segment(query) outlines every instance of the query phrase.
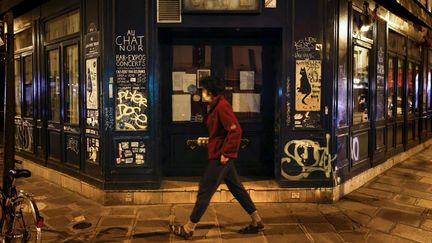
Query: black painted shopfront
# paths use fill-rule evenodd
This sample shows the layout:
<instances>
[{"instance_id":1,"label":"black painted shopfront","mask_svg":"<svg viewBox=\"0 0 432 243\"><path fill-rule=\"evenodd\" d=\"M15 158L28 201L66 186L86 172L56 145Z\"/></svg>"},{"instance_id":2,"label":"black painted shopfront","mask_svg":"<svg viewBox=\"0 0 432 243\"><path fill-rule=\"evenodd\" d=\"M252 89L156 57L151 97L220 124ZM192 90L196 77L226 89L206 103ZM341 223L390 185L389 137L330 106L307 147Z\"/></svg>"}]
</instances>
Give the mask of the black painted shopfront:
<instances>
[{"instance_id":1,"label":"black painted shopfront","mask_svg":"<svg viewBox=\"0 0 432 243\"><path fill-rule=\"evenodd\" d=\"M320 1L305 0L285 1L240 0L236 1L120 0L76 0L72 1L36 1L27 6L24 1L15 5L8 1L0 5L1 14L12 11L14 15L15 59L5 64L14 65L16 150L18 154L50 168L63 172L104 189L159 189L162 180L199 176L206 165L206 150L187 141L206 136L205 117L208 107L201 99L199 80L202 76L210 75L220 78L226 85L225 97L231 103L243 129L243 141L236 164L240 175L254 179L269 179L277 181L282 187L333 187L432 137L432 102L431 98L432 44L428 30L432 27L431 4L414 1L411 9L424 13L420 19L394 7L394 3L340 0Z\"/></svg>"}]
</instances>

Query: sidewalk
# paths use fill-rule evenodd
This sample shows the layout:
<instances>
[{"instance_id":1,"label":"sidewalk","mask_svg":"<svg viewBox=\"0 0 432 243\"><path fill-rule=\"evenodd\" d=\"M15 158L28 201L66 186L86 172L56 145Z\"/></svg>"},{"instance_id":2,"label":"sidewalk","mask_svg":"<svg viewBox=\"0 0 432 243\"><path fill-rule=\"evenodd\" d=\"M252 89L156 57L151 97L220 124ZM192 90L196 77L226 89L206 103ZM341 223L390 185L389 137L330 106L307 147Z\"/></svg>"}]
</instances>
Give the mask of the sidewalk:
<instances>
[{"instance_id":1,"label":"sidewalk","mask_svg":"<svg viewBox=\"0 0 432 243\"><path fill-rule=\"evenodd\" d=\"M432 242L432 149L428 149L397 165L359 189L333 204L277 203L261 203L256 205L266 225L265 231L258 235L242 235L235 233L239 228L248 222L249 218L237 203L227 203L211 204L199 225L191 242L348 242ZM43 242L182 242L182 239L169 234L166 225L171 221L181 223L186 221L193 205L189 204L174 204L150 206L103 206L49 182L36 175L31 178L20 180L17 184L19 189L27 190L34 194L42 214L45 218L46 226L43 230Z\"/></svg>"}]
</instances>

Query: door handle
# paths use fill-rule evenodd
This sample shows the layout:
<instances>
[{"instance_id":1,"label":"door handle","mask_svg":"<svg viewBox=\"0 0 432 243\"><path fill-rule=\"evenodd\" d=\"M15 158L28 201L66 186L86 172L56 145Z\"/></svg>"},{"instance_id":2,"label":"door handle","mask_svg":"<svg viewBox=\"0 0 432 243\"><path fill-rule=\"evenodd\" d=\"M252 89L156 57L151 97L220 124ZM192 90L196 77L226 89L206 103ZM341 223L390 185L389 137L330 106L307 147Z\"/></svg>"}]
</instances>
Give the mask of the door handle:
<instances>
[{"instance_id":1,"label":"door handle","mask_svg":"<svg viewBox=\"0 0 432 243\"><path fill-rule=\"evenodd\" d=\"M191 149L193 150L199 146L201 146L198 143L198 139L187 139L186 141L186 145ZM249 139L241 139L240 146L241 150L242 149L246 148L249 144L250 143Z\"/></svg>"}]
</instances>

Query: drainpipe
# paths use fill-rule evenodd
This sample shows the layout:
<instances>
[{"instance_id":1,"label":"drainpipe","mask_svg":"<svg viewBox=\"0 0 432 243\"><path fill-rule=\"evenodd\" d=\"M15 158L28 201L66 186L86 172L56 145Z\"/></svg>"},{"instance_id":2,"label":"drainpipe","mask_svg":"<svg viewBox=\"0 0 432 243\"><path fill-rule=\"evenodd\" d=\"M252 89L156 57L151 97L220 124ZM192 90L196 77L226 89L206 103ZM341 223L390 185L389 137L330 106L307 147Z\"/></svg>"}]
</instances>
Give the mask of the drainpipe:
<instances>
[{"instance_id":1,"label":"drainpipe","mask_svg":"<svg viewBox=\"0 0 432 243\"><path fill-rule=\"evenodd\" d=\"M6 74L5 83L4 118L4 135L3 140L4 148L3 159L4 163L3 180L3 188L7 188L10 186L11 182L8 175L8 171L14 168L14 156L15 142L14 133L15 129L14 124L15 107L14 70L14 47L13 24L13 13L14 12L10 11L5 14L5 21L7 26L6 43Z\"/></svg>"}]
</instances>

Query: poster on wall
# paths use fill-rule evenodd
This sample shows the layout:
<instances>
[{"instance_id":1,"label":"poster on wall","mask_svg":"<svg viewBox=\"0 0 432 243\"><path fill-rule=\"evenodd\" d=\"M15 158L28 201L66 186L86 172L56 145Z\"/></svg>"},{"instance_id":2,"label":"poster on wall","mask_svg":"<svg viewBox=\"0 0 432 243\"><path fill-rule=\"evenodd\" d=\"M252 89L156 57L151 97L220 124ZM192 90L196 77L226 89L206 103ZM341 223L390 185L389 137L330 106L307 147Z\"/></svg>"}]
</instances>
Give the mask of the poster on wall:
<instances>
[{"instance_id":1,"label":"poster on wall","mask_svg":"<svg viewBox=\"0 0 432 243\"><path fill-rule=\"evenodd\" d=\"M99 111L97 110L87 110L86 124L87 126L98 127L98 123Z\"/></svg>"},{"instance_id":2,"label":"poster on wall","mask_svg":"<svg viewBox=\"0 0 432 243\"><path fill-rule=\"evenodd\" d=\"M117 152L116 165L119 166L141 166L145 165L146 147L144 141L120 141L116 143L116 148Z\"/></svg>"},{"instance_id":3,"label":"poster on wall","mask_svg":"<svg viewBox=\"0 0 432 243\"><path fill-rule=\"evenodd\" d=\"M99 158L98 159L99 153L99 139L97 138L87 137L86 142L86 160L89 162L96 164L98 164Z\"/></svg>"},{"instance_id":4,"label":"poster on wall","mask_svg":"<svg viewBox=\"0 0 432 243\"><path fill-rule=\"evenodd\" d=\"M296 75L295 98L295 109L298 111L320 111L321 95L321 60L296 60Z\"/></svg>"},{"instance_id":5,"label":"poster on wall","mask_svg":"<svg viewBox=\"0 0 432 243\"><path fill-rule=\"evenodd\" d=\"M145 51L145 37L143 34L139 34L134 30L128 30L125 34L116 36L115 40L116 48L116 54L115 58L116 68L116 81L118 86L127 86L140 87L144 88L147 81L146 68L147 59Z\"/></svg>"},{"instance_id":6,"label":"poster on wall","mask_svg":"<svg viewBox=\"0 0 432 243\"><path fill-rule=\"evenodd\" d=\"M306 112L302 112L298 111L294 116L294 127L297 128L311 128L309 129L321 128L320 124L321 120L320 116L320 112L312 112L308 111Z\"/></svg>"},{"instance_id":7,"label":"poster on wall","mask_svg":"<svg viewBox=\"0 0 432 243\"><path fill-rule=\"evenodd\" d=\"M139 33L134 29L129 29L124 33L120 34L115 37L116 54L115 56L116 70L115 74L117 91L116 94L116 109L115 113L116 129L122 131L128 131L147 130L147 93L146 89L147 83L147 72L146 68L147 62L145 39L144 34Z\"/></svg>"},{"instance_id":8,"label":"poster on wall","mask_svg":"<svg viewBox=\"0 0 432 243\"><path fill-rule=\"evenodd\" d=\"M90 29L93 30L93 31L86 34L84 39L85 43L85 54L86 58L95 57L99 55L100 51L100 45L99 38L100 40L100 35L99 31L96 31L96 28L93 23L90 24L94 26Z\"/></svg>"},{"instance_id":9,"label":"poster on wall","mask_svg":"<svg viewBox=\"0 0 432 243\"><path fill-rule=\"evenodd\" d=\"M115 117L117 130L133 130L131 131L147 130L147 117L146 113L147 109L147 99L143 90L130 88L122 88L118 90L116 98L116 112Z\"/></svg>"},{"instance_id":10,"label":"poster on wall","mask_svg":"<svg viewBox=\"0 0 432 243\"><path fill-rule=\"evenodd\" d=\"M91 59L87 59L86 62L86 91L87 109L98 109L98 79L97 68L98 70L97 58L93 58Z\"/></svg>"}]
</instances>

